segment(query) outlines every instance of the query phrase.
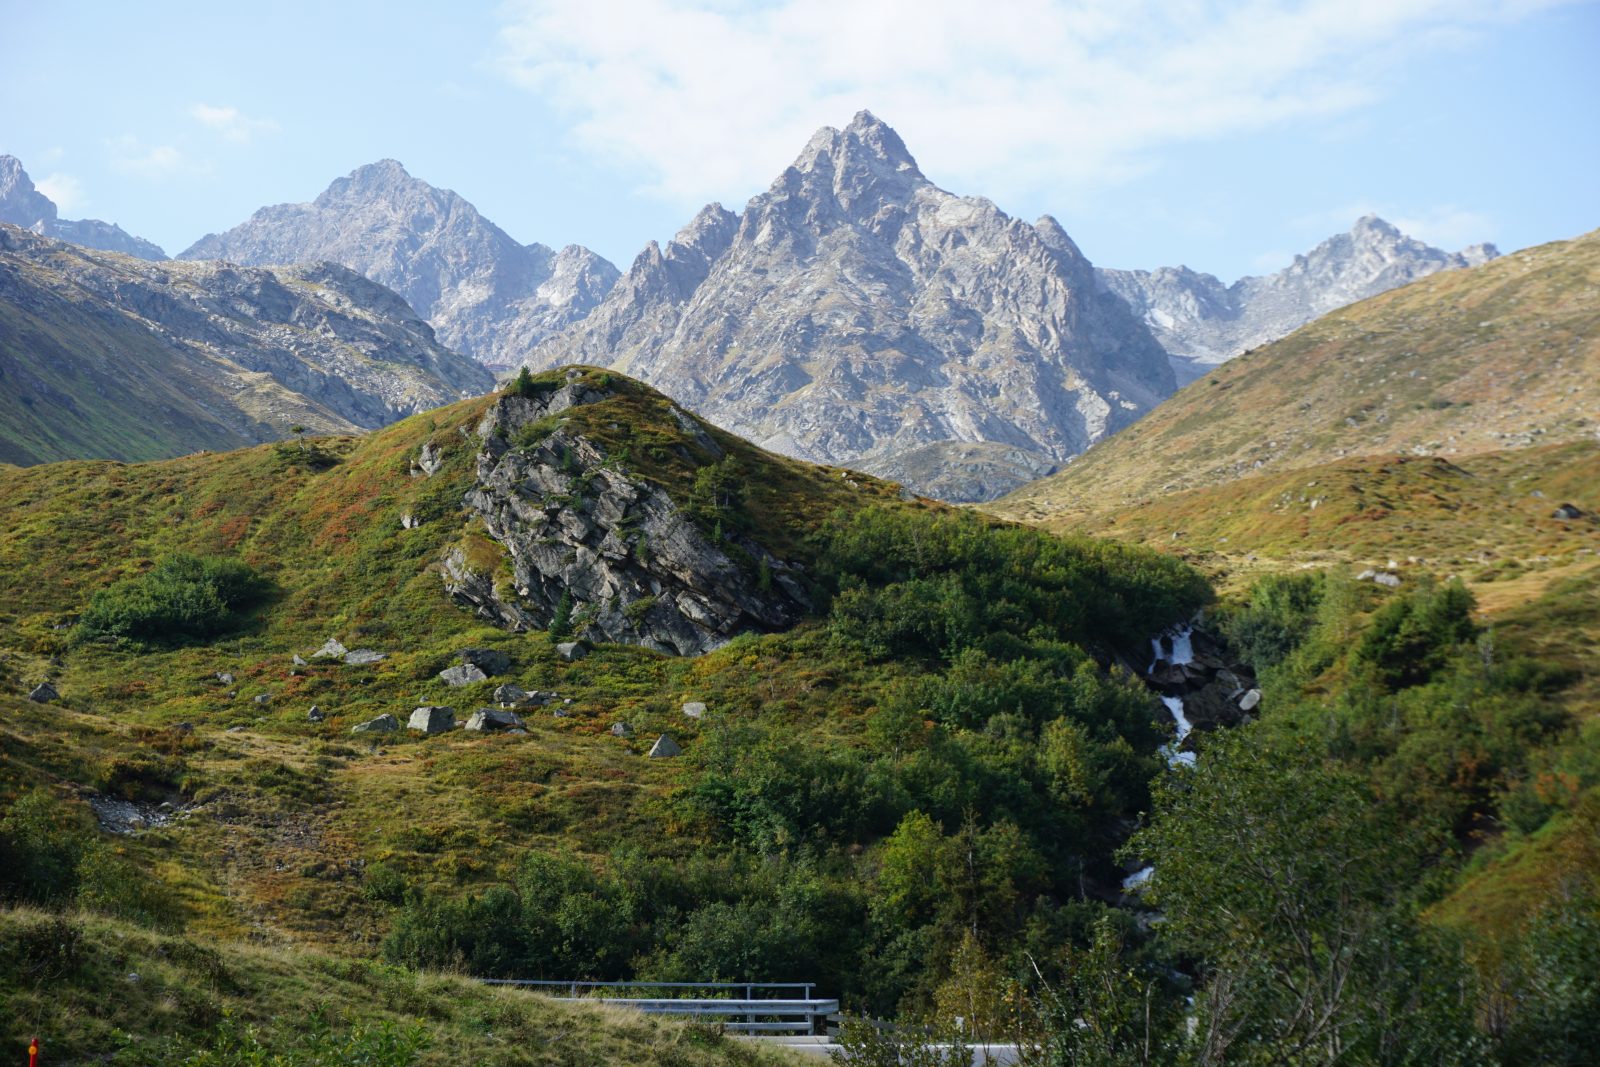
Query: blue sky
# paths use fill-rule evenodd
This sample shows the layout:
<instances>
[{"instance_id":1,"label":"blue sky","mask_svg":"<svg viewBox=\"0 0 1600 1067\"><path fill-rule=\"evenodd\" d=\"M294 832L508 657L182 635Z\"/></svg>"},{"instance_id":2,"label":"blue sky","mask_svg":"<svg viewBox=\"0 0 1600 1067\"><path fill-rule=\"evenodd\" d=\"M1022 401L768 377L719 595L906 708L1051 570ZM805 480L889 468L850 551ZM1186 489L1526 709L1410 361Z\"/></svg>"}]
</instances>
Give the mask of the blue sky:
<instances>
[{"instance_id":1,"label":"blue sky","mask_svg":"<svg viewBox=\"0 0 1600 1067\"><path fill-rule=\"evenodd\" d=\"M432 184L455 189L518 240L586 244L625 267L648 239L665 240L710 199L736 208L775 178L819 125L841 125L864 106L897 128L931 180L957 193L985 195L1016 216L1055 215L1096 263L1123 268L1182 263L1229 279L1274 268L1369 210L1447 248L1489 239L1510 250L1600 227L1600 5L1592 0L1269 0L1239 4L1194 0L960 0L530 0L522 3L276 2L269 4L0 2L7 61L0 69L0 151L16 154L68 217L103 217L176 253L205 233L233 226L263 204L309 199L356 165L391 156Z\"/></svg>"}]
</instances>

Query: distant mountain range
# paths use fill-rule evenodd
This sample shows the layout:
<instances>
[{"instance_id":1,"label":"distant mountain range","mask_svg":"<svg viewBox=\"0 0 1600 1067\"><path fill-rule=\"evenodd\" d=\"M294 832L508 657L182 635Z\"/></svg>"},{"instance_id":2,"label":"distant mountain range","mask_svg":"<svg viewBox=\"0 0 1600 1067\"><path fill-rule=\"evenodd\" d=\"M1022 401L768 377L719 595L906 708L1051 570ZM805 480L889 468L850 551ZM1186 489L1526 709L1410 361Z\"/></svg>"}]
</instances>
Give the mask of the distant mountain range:
<instances>
[{"instance_id":1,"label":"distant mountain range","mask_svg":"<svg viewBox=\"0 0 1600 1067\"><path fill-rule=\"evenodd\" d=\"M1600 421L1600 233L1519 251L1471 269L1443 272L1328 314L1288 336L1215 368L1126 432L1097 446L1059 472L994 503L993 509L1011 518L1077 527L1088 519L1132 514L1173 494L1365 456L1437 457L1451 463L1479 454L1566 441L1595 441ZM1294 488L1302 513L1316 496L1315 476ZM1382 513L1391 507L1381 499L1372 505Z\"/></svg>"},{"instance_id":2,"label":"distant mountain range","mask_svg":"<svg viewBox=\"0 0 1600 1067\"><path fill-rule=\"evenodd\" d=\"M624 274L587 248L521 245L455 193L414 178L393 159L364 166L331 184L314 202L264 207L238 227L202 238L178 257L255 265L336 262L396 291L447 345L501 371L578 362L615 367L640 377L711 419L776 451L815 461L855 466L951 501L987 500L1043 475L1144 415L1179 386L1239 352L1274 339L1325 312L1438 270L1471 265L1496 255L1486 244L1452 255L1411 239L1380 219L1366 217L1274 275L1224 283L1186 268L1128 271L1095 268L1053 218L1017 221L981 197L958 197L931 184L894 130L866 111L845 128L819 130L791 166L739 213L709 204L663 248L651 242ZM67 239L160 258L160 250L105 223L65 223L12 157L0 157L0 217Z\"/></svg>"},{"instance_id":3,"label":"distant mountain range","mask_svg":"<svg viewBox=\"0 0 1600 1067\"><path fill-rule=\"evenodd\" d=\"M607 260L576 244L556 251L542 244L521 245L454 192L436 188L409 175L398 161L385 160L361 167L333 183L311 203L267 206L230 231L206 236L178 255L183 260L225 260L241 264L266 265L332 261L353 269L399 293L434 328L440 341L489 365L506 368L518 365L539 340L588 314L615 283L619 272Z\"/></svg>"},{"instance_id":4,"label":"distant mountain range","mask_svg":"<svg viewBox=\"0 0 1600 1067\"><path fill-rule=\"evenodd\" d=\"M0 155L0 223L9 223L45 236L93 248L118 252L150 260L164 260L168 258L161 248L150 242L129 234L116 225L98 220L68 220L59 218L57 205L37 189L17 158L10 155Z\"/></svg>"},{"instance_id":5,"label":"distant mountain range","mask_svg":"<svg viewBox=\"0 0 1600 1067\"><path fill-rule=\"evenodd\" d=\"M244 268L218 263L151 262L53 240L8 224L0 224L0 461L22 465L74 458L151 459L206 449L228 449L286 437L296 424L317 433L358 432L489 389L494 379L483 366L436 343L431 329L394 293L347 269L330 263L288 268Z\"/></svg>"},{"instance_id":6,"label":"distant mountain range","mask_svg":"<svg viewBox=\"0 0 1600 1067\"><path fill-rule=\"evenodd\" d=\"M1500 254L1492 244L1478 244L1450 254L1407 236L1385 220L1369 214L1356 221L1350 232L1333 236L1277 273L1257 277L1247 276L1227 286L1213 275L1195 272L1186 267L1162 268L1153 271L1100 269L1096 273L1103 286L1126 300L1172 357L1181 382L1186 384L1220 362L1283 336L1320 315L1439 271L1482 264Z\"/></svg>"}]
</instances>

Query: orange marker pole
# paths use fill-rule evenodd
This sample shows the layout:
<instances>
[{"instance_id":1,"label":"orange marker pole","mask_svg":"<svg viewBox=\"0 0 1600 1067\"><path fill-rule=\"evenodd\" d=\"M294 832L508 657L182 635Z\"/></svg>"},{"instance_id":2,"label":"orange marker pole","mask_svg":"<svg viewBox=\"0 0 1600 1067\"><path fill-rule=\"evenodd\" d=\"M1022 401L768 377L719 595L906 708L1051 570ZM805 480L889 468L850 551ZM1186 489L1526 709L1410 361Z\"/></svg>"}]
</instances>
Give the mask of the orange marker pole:
<instances>
[{"instance_id":1,"label":"orange marker pole","mask_svg":"<svg viewBox=\"0 0 1600 1067\"><path fill-rule=\"evenodd\" d=\"M31 1040L28 1051L29 1055L29 1067L38 1067L39 1042L36 1037Z\"/></svg>"}]
</instances>

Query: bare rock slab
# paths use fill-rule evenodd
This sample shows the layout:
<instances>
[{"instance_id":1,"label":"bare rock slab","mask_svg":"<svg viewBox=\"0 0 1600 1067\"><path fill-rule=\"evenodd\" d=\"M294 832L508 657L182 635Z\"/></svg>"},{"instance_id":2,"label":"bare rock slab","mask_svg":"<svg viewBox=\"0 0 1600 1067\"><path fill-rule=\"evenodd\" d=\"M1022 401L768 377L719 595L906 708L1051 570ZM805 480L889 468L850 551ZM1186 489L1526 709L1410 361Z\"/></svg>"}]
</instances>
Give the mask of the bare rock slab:
<instances>
[{"instance_id":1,"label":"bare rock slab","mask_svg":"<svg viewBox=\"0 0 1600 1067\"><path fill-rule=\"evenodd\" d=\"M453 708L441 706L422 706L415 709L411 714L407 724L408 729L430 735L449 732L455 728L455 712Z\"/></svg>"},{"instance_id":2,"label":"bare rock slab","mask_svg":"<svg viewBox=\"0 0 1600 1067\"><path fill-rule=\"evenodd\" d=\"M488 676L476 665L469 663L465 663L440 672L438 676L449 686L456 687L468 685L487 680Z\"/></svg>"},{"instance_id":3,"label":"bare rock slab","mask_svg":"<svg viewBox=\"0 0 1600 1067\"><path fill-rule=\"evenodd\" d=\"M353 726L351 730L352 734L397 732L400 728L400 723L394 715L386 713L375 718Z\"/></svg>"}]
</instances>

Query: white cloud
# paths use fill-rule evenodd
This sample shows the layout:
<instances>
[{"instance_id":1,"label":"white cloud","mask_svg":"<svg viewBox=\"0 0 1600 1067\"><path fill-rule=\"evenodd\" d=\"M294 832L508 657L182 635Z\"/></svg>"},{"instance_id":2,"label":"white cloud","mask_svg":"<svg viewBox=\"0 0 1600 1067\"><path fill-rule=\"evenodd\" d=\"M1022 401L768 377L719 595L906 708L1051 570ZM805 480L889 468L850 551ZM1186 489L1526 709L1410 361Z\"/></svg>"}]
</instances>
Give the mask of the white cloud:
<instances>
[{"instance_id":1,"label":"white cloud","mask_svg":"<svg viewBox=\"0 0 1600 1067\"><path fill-rule=\"evenodd\" d=\"M247 116L234 107L196 103L188 110L191 117L228 140L239 143L247 143L258 135L274 133L279 129L278 123L271 119L258 119Z\"/></svg>"},{"instance_id":2,"label":"white cloud","mask_svg":"<svg viewBox=\"0 0 1600 1067\"><path fill-rule=\"evenodd\" d=\"M80 180L69 174L56 172L35 181L35 188L55 203L58 209L63 215L70 214L84 203L84 189Z\"/></svg>"},{"instance_id":3,"label":"white cloud","mask_svg":"<svg viewBox=\"0 0 1600 1067\"><path fill-rule=\"evenodd\" d=\"M642 186L669 199L693 204L713 196L741 199L769 181L820 125L842 125L858 108L870 108L903 134L927 173L945 185L1006 196L1104 185L1143 171L1170 145L1350 114L1379 97L1384 76L1422 49L1445 47L1467 35L1566 0L1268 0L1226 5L1193 0L1015 0L986 4L963 0L782 0L754 5L731 0L610 0L599 18L592 0L522 0L508 8L497 64L505 76L566 112L586 150L640 170Z\"/></svg>"},{"instance_id":4,"label":"white cloud","mask_svg":"<svg viewBox=\"0 0 1600 1067\"><path fill-rule=\"evenodd\" d=\"M208 165L193 161L177 148L169 144L148 145L134 135L123 135L106 141L111 154L111 167L122 173L147 178L166 178L182 173L202 173L209 169Z\"/></svg>"},{"instance_id":5,"label":"white cloud","mask_svg":"<svg viewBox=\"0 0 1600 1067\"><path fill-rule=\"evenodd\" d=\"M1389 219L1401 231L1435 246L1450 251L1456 251L1467 245L1492 240L1497 228L1491 217L1483 213L1450 205L1443 205L1428 209L1420 213L1397 213Z\"/></svg>"}]
</instances>

